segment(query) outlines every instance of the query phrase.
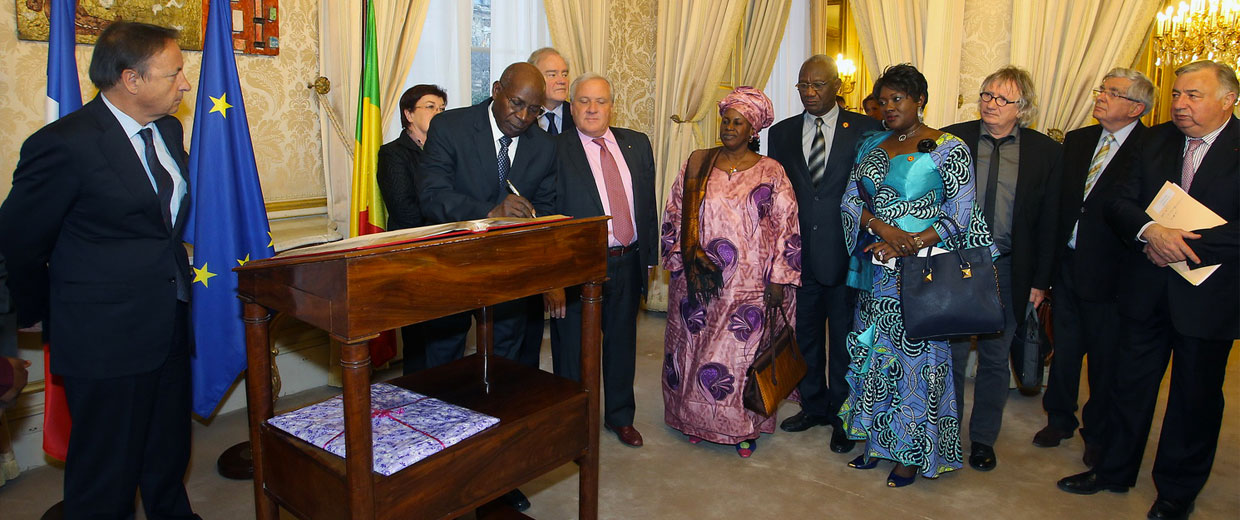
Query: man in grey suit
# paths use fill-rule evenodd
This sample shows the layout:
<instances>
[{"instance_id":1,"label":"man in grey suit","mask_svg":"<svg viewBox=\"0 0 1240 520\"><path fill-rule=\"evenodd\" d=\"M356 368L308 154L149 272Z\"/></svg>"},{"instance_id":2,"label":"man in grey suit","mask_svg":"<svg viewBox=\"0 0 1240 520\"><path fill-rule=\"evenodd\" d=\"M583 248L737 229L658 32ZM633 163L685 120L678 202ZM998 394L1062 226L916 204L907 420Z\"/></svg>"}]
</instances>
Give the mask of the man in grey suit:
<instances>
[{"instance_id":1,"label":"man in grey suit","mask_svg":"<svg viewBox=\"0 0 1240 520\"><path fill-rule=\"evenodd\" d=\"M841 428L837 412L850 392L845 378L849 361L845 339L852 322L854 296L845 283L849 254L845 249L840 205L855 158L857 140L864 133L881 129L879 122L860 114L846 111L835 102L840 83L834 60L824 55L815 55L803 62L796 85L805 111L773 126L769 133L768 155L781 163L793 186L798 201L802 246L802 285L797 290L796 338L808 365L808 372L798 386L802 400L800 412L783 421L780 429L793 432L803 431L817 425L834 425L830 446L836 453L848 453L854 445Z\"/></svg>"},{"instance_id":2,"label":"man in grey suit","mask_svg":"<svg viewBox=\"0 0 1240 520\"><path fill-rule=\"evenodd\" d=\"M649 270L658 262L657 216L654 191L655 167L649 137L639 132L609 126L613 98L609 81L601 75L589 73L574 80L570 90L571 111L577 124L575 131L562 133L557 140L559 177L557 183L557 212L575 217L611 216L607 254L607 281L604 285L602 358L604 391L604 426L627 445L640 448L644 441L633 425L635 405L633 390L636 350L636 320L642 294L646 291ZM556 374L576 380L580 378L581 309L578 288L571 288L566 302L565 291L556 291L547 295L547 309L553 317L553 366Z\"/></svg>"}]
</instances>

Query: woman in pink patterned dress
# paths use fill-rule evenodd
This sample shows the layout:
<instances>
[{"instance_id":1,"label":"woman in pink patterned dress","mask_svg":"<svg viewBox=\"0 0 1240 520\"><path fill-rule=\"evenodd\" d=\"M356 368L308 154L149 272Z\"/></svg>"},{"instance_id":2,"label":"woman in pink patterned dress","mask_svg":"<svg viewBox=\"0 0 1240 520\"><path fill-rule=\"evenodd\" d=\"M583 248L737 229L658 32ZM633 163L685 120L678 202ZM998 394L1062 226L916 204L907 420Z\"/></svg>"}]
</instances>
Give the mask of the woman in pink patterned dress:
<instances>
[{"instance_id":1,"label":"woman in pink patterned dress","mask_svg":"<svg viewBox=\"0 0 1240 520\"><path fill-rule=\"evenodd\" d=\"M773 433L775 420L745 409L742 400L746 372L766 331L766 306L782 306L788 319L795 316L795 292L784 287L800 285L800 239L795 194L779 162L757 154L757 132L773 123L773 108L762 91L741 86L719 103L721 147L692 153L669 194L662 230L663 266L671 272L663 374L663 389L666 424L688 435L691 443L706 441L735 445L741 458L750 456L760 433ZM780 317L779 326L795 327Z\"/></svg>"}]
</instances>

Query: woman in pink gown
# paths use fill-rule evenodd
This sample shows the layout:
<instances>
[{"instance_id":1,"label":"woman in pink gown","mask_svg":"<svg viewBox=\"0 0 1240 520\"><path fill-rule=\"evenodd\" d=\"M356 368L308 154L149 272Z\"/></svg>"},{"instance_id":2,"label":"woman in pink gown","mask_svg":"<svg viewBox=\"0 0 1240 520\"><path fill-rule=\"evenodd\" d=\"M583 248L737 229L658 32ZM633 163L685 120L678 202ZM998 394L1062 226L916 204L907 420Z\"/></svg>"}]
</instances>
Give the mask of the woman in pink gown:
<instances>
[{"instance_id":1,"label":"woman in pink gown","mask_svg":"<svg viewBox=\"0 0 1240 520\"><path fill-rule=\"evenodd\" d=\"M721 148L695 151L683 167L669 195L662 227L663 266L671 272L662 384L667 424L689 436L690 442L708 441L735 445L740 456L747 457L754 451L759 433L773 433L775 420L745 409L742 398L746 372L766 331L766 305L781 306L789 320L795 317L795 290L785 290L785 286L800 286L800 238L795 194L779 162L756 153L756 134L774 121L770 101L759 90L741 86L719 103ZM780 317L776 326L795 327Z\"/></svg>"}]
</instances>

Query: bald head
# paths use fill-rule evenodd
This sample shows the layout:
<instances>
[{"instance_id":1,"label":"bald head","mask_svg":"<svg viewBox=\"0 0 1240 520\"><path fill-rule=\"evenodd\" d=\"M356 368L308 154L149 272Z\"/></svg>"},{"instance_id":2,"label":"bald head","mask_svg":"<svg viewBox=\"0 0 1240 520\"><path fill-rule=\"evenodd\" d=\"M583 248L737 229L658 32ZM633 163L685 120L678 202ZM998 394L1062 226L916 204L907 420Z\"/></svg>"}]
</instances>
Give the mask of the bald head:
<instances>
[{"instance_id":1,"label":"bald head","mask_svg":"<svg viewBox=\"0 0 1240 520\"><path fill-rule=\"evenodd\" d=\"M524 132L542 113L545 100L545 83L540 72L535 66L525 62L518 62L507 67L498 81L494 82L492 89L492 109L497 125L504 134L510 137L516 137Z\"/></svg>"},{"instance_id":2,"label":"bald head","mask_svg":"<svg viewBox=\"0 0 1240 520\"><path fill-rule=\"evenodd\" d=\"M831 110L836 104L836 96L840 87L840 82L836 65L833 59L828 56L819 54L809 57L801 66L798 78L797 89L803 105L806 111L815 116L822 116Z\"/></svg>"}]
</instances>

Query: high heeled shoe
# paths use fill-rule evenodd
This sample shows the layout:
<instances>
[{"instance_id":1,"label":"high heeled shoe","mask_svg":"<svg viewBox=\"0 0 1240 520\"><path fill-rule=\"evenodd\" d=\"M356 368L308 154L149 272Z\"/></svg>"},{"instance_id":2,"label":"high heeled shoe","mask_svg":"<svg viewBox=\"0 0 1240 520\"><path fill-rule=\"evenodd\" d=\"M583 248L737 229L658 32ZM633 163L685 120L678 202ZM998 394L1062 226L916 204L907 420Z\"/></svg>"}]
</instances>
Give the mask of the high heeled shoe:
<instances>
[{"instance_id":1,"label":"high heeled shoe","mask_svg":"<svg viewBox=\"0 0 1240 520\"><path fill-rule=\"evenodd\" d=\"M862 454L847 463L849 467L862 470L867 470L875 468L880 460L876 457L872 458L867 462L865 459L867 455Z\"/></svg>"},{"instance_id":2,"label":"high heeled shoe","mask_svg":"<svg viewBox=\"0 0 1240 520\"><path fill-rule=\"evenodd\" d=\"M687 439L690 444L695 444L695 445L699 443L703 440L699 437L692 435L687 435L688 439Z\"/></svg>"},{"instance_id":3,"label":"high heeled shoe","mask_svg":"<svg viewBox=\"0 0 1240 520\"><path fill-rule=\"evenodd\" d=\"M742 458L749 458L756 449L756 438L737 443L735 446L738 454Z\"/></svg>"},{"instance_id":4,"label":"high heeled shoe","mask_svg":"<svg viewBox=\"0 0 1240 520\"><path fill-rule=\"evenodd\" d=\"M887 483L888 487L895 488L904 487L913 484L917 476L916 469L911 476L907 477L900 476L896 472L904 466L898 464L892 470L888 477Z\"/></svg>"}]
</instances>

